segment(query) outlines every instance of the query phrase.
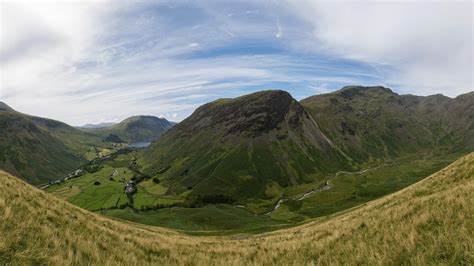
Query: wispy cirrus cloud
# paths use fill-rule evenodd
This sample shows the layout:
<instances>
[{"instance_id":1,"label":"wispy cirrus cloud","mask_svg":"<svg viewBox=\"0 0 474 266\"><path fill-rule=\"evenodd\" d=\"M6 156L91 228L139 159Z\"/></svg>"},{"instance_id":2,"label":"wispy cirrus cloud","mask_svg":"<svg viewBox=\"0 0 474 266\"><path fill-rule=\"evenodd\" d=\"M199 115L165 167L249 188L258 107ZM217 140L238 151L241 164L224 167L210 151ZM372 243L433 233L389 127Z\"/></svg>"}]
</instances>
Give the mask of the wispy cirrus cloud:
<instances>
[{"instance_id":1,"label":"wispy cirrus cloud","mask_svg":"<svg viewBox=\"0 0 474 266\"><path fill-rule=\"evenodd\" d=\"M380 1L354 1L352 2L297 2L292 5L301 16L312 22L314 41L320 43L316 48L326 54L376 65L383 71L386 83L396 87L399 91L423 94L438 93L455 96L461 93L473 90L473 33L473 1L408 1L404 2Z\"/></svg>"},{"instance_id":2,"label":"wispy cirrus cloud","mask_svg":"<svg viewBox=\"0 0 474 266\"><path fill-rule=\"evenodd\" d=\"M472 25L469 21L468 3L438 6L414 5L408 3L376 4L365 2L358 4L263 1L259 2L165 1L159 2L62 2L41 4L2 2L0 65L1 71L0 98L20 111L55 118L77 125L92 122L116 121L131 115L142 114L161 115L179 122L201 104L222 97L232 97L262 89L286 89L298 99L351 84L392 86L396 91L425 94L441 92L453 96L472 89L472 52L467 47L472 45Z\"/></svg>"}]
</instances>

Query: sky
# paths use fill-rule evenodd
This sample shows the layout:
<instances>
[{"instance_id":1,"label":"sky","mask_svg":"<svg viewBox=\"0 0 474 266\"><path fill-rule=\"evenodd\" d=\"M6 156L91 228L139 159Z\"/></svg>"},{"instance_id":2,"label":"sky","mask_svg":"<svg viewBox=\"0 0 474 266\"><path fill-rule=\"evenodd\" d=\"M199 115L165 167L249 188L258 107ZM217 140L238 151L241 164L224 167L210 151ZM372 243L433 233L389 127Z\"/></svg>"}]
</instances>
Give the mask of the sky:
<instances>
[{"instance_id":1,"label":"sky","mask_svg":"<svg viewBox=\"0 0 474 266\"><path fill-rule=\"evenodd\" d=\"M0 1L0 100L21 112L60 120L73 125L107 122L117 122L131 115L154 115L180 122L202 104L220 98L234 97L265 89L280 89L288 91L298 100L313 95L330 92L348 85L383 85L400 94L428 95L440 93L453 97L473 90L473 38L474 34L473 21L474 5L471 1L330 1L52 1Z\"/></svg>"}]
</instances>

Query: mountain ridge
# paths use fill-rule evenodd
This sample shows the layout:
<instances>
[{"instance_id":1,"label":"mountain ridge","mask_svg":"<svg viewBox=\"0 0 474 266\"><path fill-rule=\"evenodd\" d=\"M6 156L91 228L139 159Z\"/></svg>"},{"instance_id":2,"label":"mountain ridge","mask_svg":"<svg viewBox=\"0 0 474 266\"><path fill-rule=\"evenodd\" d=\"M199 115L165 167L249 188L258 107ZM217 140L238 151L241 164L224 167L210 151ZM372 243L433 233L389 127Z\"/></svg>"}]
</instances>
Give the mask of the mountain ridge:
<instances>
[{"instance_id":1,"label":"mountain ridge","mask_svg":"<svg viewBox=\"0 0 474 266\"><path fill-rule=\"evenodd\" d=\"M311 96L300 101L305 108L321 126L325 134L340 148L357 162L363 162L369 160L373 157L380 158L387 158L418 150L462 150L464 145L468 152L474 148L473 143L469 140L474 137L473 120L469 118L474 112L473 101L468 94L452 98L439 95L427 96L399 95L386 88L378 86L374 87L351 86L335 92Z\"/></svg>"}]
</instances>

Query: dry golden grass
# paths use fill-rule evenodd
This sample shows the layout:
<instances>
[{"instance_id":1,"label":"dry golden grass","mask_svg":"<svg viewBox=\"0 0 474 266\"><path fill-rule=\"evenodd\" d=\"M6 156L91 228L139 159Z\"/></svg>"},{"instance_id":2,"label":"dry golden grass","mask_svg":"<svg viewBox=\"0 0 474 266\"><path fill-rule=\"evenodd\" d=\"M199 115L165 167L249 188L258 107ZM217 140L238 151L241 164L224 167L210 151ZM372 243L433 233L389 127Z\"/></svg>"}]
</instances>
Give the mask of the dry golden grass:
<instances>
[{"instance_id":1,"label":"dry golden grass","mask_svg":"<svg viewBox=\"0 0 474 266\"><path fill-rule=\"evenodd\" d=\"M428 264L474 264L474 152L460 159L448 167L405 189L393 194L333 216L315 220L301 226L255 236L211 237L188 236L175 231L109 219L83 210L29 185L4 173L0 173L0 264L8 263L19 264L41 263L58 265L69 264L83 265L88 264L106 265L113 264L141 265L146 264L230 265L251 264L278 264L291 265L314 264L367 264L371 265Z\"/></svg>"}]
</instances>

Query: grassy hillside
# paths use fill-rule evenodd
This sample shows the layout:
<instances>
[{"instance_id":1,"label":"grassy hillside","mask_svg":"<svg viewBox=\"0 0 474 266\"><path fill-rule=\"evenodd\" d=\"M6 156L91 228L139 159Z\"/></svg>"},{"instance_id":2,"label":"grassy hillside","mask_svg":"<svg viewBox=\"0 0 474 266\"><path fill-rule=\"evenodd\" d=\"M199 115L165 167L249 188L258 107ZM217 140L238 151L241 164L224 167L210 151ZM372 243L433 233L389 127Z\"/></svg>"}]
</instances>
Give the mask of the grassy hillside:
<instances>
[{"instance_id":1,"label":"grassy hillside","mask_svg":"<svg viewBox=\"0 0 474 266\"><path fill-rule=\"evenodd\" d=\"M349 86L338 91L310 97L302 100L301 103L317 122L324 133L330 139L355 162L376 161L415 153L428 151L446 153L474 150L474 93L465 94L453 99L440 95L425 96L399 95L384 87L371 87Z\"/></svg>"},{"instance_id":2,"label":"grassy hillside","mask_svg":"<svg viewBox=\"0 0 474 266\"><path fill-rule=\"evenodd\" d=\"M57 179L80 166L85 160L85 155L90 146L99 146L103 145L99 136L84 132L58 121L28 115L17 112L3 103L0 103L0 168L16 175L33 184L40 184L48 181Z\"/></svg>"},{"instance_id":3,"label":"grassy hillside","mask_svg":"<svg viewBox=\"0 0 474 266\"><path fill-rule=\"evenodd\" d=\"M31 116L27 115L27 118L40 128L42 128L65 144L71 151L79 155L79 156L83 156L87 152L90 147L103 147L107 145L102 140L100 135L87 132L78 129L62 122L46 118Z\"/></svg>"},{"instance_id":4,"label":"grassy hillside","mask_svg":"<svg viewBox=\"0 0 474 266\"><path fill-rule=\"evenodd\" d=\"M393 194L335 215L316 219L301 226L260 235L240 235L229 237L192 237L175 231L109 219L83 210L35 188L5 173L0 173L0 236L0 263L29 264L117 264L200 264L211 265L234 264L338 264L419 264L474 264L474 223L472 223L474 210L474 152L442 170L407 188Z\"/></svg>"},{"instance_id":5,"label":"grassy hillside","mask_svg":"<svg viewBox=\"0 0 474 266\"><path fill-rule=\"evenodd\" d=\"M138 161L145 173L160 180L173 191L180 193L190 189L192 198L201 195L225 195L237 200L252 198L274 198L283 187L323 180L326 175L348 166L346 160L331 144L320 131L317 125L298 103L285 91L263 91L233 99L221 99L199 107L192 115L177 125L146 149ZM265 192L272 189L277 190L271 195Z\"/></svg>"},{"instance_id":6,"label":"grassy hillside","mask_svg":"<svg viewBox=\"0 0 474 266\"><path fill-rule=\"evenodd\" d=\"M16 113L12 113L0 112L0 143L0 168L22 177L27 181L33 184L39 184L59 177L74 169L80 165L81 161L80 157L69 149L61 140L53 136L46 130L34 124L31 120L24 116Z\"/></svg>"}]
</instances>

